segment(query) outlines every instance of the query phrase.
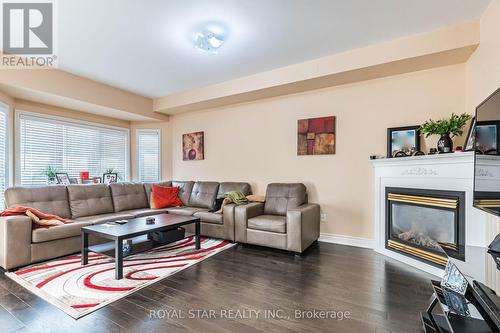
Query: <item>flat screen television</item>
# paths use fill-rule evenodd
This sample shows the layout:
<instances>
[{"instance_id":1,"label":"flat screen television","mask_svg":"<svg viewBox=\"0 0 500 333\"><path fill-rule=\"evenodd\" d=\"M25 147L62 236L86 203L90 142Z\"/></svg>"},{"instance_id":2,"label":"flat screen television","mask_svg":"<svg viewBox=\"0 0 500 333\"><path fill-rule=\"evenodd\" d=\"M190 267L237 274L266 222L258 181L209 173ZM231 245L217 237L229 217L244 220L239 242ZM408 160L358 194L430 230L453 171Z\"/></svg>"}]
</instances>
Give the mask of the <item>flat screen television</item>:
<instances>
[{"instance_id":1,"label":"flat screen television","mask_svg":"<svg viewBox=\"0 0 500 333\"><path fill-rule=\"evenodd\" d=\"M500 217L500 88L490 96L476 108L476 114L471 127L469 131L465 145L465 150L475 151L474 178L474 186L473 203L474 207L495 215Z\"/></svg>"},{"instance_id":2,"label":"flat screen television","mask_svg":"<svg viewBox=\"0 0 500 333\"><path fill-rule=\"evenodd\" d=\"M476 114L466 139L465 150L474 151L474 180L473 203L474 207L496 216L500 216L500 89L498 89L476 108ZM496 293L481 282L473 281L473 289L480 307L492 321L496 331L500 331L500 299ZM499 271L500 271L500 234L496 236L488 247L488 252L493 258Z\"/></svg>"}]
</instances>

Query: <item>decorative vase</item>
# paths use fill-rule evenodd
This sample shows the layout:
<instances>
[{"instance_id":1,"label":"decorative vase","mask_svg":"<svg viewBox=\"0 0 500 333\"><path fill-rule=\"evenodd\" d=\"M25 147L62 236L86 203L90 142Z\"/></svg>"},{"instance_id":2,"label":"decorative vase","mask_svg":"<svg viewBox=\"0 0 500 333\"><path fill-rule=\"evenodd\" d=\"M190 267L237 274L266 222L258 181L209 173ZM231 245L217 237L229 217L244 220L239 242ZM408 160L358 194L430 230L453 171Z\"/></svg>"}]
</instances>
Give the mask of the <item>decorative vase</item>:
<instances>
[{"instance_id":1,"label":"decorative vase","mask_svg":"<svg viewBox=\"0 0 500 333\"><path fill-rule=\"evenodd\" d=\"M437 144L438 149L440 153L449 153L453 151L453 142L451 138L449 133L445 133L447 134L442 134Z\"/></svg>"}]
</instances>

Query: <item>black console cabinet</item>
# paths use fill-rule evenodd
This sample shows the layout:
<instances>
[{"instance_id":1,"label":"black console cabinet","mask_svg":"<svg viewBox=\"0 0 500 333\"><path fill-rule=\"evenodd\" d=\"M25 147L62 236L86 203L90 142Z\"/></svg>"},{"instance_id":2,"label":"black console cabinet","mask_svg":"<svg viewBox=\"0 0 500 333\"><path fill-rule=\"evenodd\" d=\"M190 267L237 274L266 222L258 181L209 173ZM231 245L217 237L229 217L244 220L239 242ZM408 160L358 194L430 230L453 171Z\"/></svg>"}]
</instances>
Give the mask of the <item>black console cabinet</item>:
<instances>
[{"instance_id":1,"label":"black console cabinet","mask_svg":"<svg viewBox=\"0 0 500 333\"><path fill-rule=\"evenodd\" d=\"M494 256L490 256L484 248L465 246L465 253L476 260L466 262L455 259L448 256L448 260L453 262L466 277L469 282L464 296L455 293L442 288L440 281L431 281L433 292L427 310L421 313L421 319L425 333L483 333L500 332L500 299L495 292L482 283L472 278L476 274L487 271L494 272L496 280L500 277L497 264L499 263ZM443 252L448 255L447 250L443 247Z\"/></svg>"},{"instance_id":2,"label":"black console cabinet","mask_svg":"<svg viewBox=\"0 0 500 333\"><path fill-rule=\"evenodd\" d=\"M426 333L483 333L500 332L494 320L491 316L490 310L483 306L476 290L474 290L478 287L469 285L465 297L467 305L467 310L471 316L462 316L456 313L449 304L450 300L445 298L445 292L441 287L440 282L436 281L430 281L434 292L431 298L426 312L421 312L421 319Z\"/></svg>"}]
</instances>

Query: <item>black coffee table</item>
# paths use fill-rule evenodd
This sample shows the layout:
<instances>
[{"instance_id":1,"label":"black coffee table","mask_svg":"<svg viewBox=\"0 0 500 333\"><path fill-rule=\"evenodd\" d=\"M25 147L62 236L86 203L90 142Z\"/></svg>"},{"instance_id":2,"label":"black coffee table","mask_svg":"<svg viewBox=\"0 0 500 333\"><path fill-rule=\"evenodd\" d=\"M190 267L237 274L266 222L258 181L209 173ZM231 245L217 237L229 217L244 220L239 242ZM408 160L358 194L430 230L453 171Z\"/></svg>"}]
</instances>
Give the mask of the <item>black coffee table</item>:
<instances>
[{"instance_id":1,"label":"black coffee table","mask_svg":"<svg viewBox=\"0 0 500 333\"><path fill-rule=\"evenodd\" d=\"M130 255L146 251L155 247L162 246L163 244L148 240L147 235L151 232L172 230L188 224L195 223L195 245L196 249L200 249L200 219L195 217L170 214L161 214L148 217L155 217L155 224L146 224L146 217L131 219L126 224L116 225L96 224L81 228L82 238L81 261L83 266L88 264L88 253L93 252L106 255L115 259L115 279L119 280L123 278L123 258ZM111 242L92 246L89 246L88 238L90 234L111 240ZM133 246L131 251L124 257L123 248L123 240L133 239Z\"/></svg>"}]
</instances>

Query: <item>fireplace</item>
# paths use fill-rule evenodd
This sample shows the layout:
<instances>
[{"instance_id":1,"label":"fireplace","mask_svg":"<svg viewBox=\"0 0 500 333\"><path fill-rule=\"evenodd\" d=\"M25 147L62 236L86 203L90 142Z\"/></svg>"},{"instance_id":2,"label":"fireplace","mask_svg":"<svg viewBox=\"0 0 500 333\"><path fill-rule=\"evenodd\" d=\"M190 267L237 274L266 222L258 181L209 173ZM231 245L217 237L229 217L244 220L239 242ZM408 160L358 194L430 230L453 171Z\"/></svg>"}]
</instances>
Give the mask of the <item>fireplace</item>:
<instances>
[{"instance_id":1,"label":"fireplace","mask_svg":"<svg viewBox=\"0 0 500 333\"><path fill-rule=\"evenodd\" d=\"M446 247L451 256L461 260L465 259L464 247L465 243L465 192L386 187L386 199L387 203L386 214L386 248L442 268L446 263L446 258L439 250L438 246Z\"/></svg>"}]
</instances>

